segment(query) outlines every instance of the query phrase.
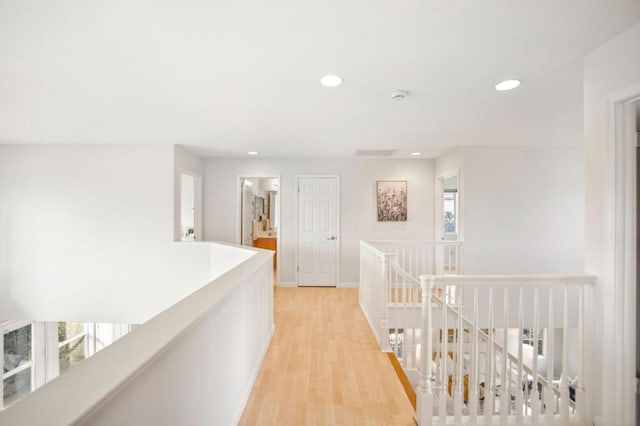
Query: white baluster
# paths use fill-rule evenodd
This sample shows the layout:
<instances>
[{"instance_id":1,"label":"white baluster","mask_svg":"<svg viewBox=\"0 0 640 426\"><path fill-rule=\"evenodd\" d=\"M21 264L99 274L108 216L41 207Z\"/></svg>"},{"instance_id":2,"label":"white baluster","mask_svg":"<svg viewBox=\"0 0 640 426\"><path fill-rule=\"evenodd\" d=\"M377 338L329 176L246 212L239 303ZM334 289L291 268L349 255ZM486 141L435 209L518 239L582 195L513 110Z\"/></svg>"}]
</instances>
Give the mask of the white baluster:
<instances>
[{"instance_id":1,"label":"white baluster","mask_svg":"<svg viewBox=\"0 0 640 426\"><path fill-rule=\"evenodd\" d=\"M579 362L578 369L578 379L576 385L575 394L576 410L579 420L583 421L587 419L587 416L585 400L584 377L585 373L585 342L584 329L585 325L584 318L584 287L581 285L579 289L579 325L578 323L579 331L579 338L578 347L579 351L578 362Z\"/></svg>"},{"instance_id":2,"label":"white baluster","mask_svg":"<svg viewBox=\"0 0 640 426\"><path fill-rule=\"evenodd\" d=\"M442 316L442 331L441 358L442 388L439 403L439 414L442 423L446 423L447 411L447 401L449 397L448 390L448 371L447 367L448 361L448 327L447 323L448 315L448 306L446 300L443 296ZM443 287L443 295L448 291L446 283Z\"/></svg>"},{"instance_id":3,"label":"white baluster","mask_svg":"<svg viewBox=\"0 0 640 426\"><path fill-rule=\"evenodd\" d=\"M456 390L454 402L455 420L458 424L461 421L462 415L464 381L463 376L463 360L464 356L463 351L463 343L464 339L463 328L463 316L462 293L462 287L458 285L456 292L458 302L457 305L458 310L457 349L456 359L457 363L456 365L457 369L456 376Z\"/></svg>"},{"instance_id":4,"label":"white baluster","mask_svg":"<svg viewBox=\"0 0 640 426\"><path fill-rule=\"evenodd\" d=\"M470 332L471 334L471 352L468 397L469 414L470 418L470 424L477 424L478 404L479 397L478 392L478 382L479 368L478 364L479 358L478 354L479 352L478 315L478 287L473 287L473 318Z\"/></svg>"},{"instance_id":5,"label":"white baluster","mask_svg":"<svg viewBox=\"0 0 640 426\"><path fill-rule=\"evenodd\" d=\"M406 252L406 248L404 245L401 250L401 256L399 260L399 264L402 265L403 269L407 270L406 269L407 259Z\"/></svg>"},{"instance_id":6,"label":"white baluster","mask_svg":"<svg viewBox=\"0 0 640 426\"><path fill-rule=\"evenodd\" d=\"M553 288L551 285L549 288L548 324L547 331L547 349L546 354L547 376L547 384L544 391L545 411L545 416L548 423L553 423L554 418L555 396L554 398L553 383L554 357L553 353L554 341L554 318L553 295Z\"/></svg>"},{"instance_id":7,"label":"white baluster","mask_svg":"<svg viewBox=\"0 0 640 426\"><path fill-rule=\"evenodd\" d=\"M503 308L503 345L502 352L503 358L502 362L501 383L500 417L501 421L505 424L509 414L510 402L510 396L508 390L508 383L510 380L507 375L508 357L508 295L508 287L504 287Z\"/></svg>"},{"instance_id":8,"label":"white baluster","mask_svg":"<svg viewBox=\"0 0 640 426\"><path fill-rule=\"evenodd\" d=\"M380 306L381 306L380 314L381 318L380 321L379 340L382 352L391 352L389 341L388 310L390 300L392 300L390 291L391 291L389 283L390 277L389 268L390 260L392 255L384 254L380 263L382 286Z\"/></svg>"},{"instance_id":9,"label":"white baluster","mask_svg":"<svg viewBox=\"0 0 640 426\"><path fill-rule=\"evenodd\" d=\"M532 415L532 419L533 423L537 423L539 418L540 410L540 394L538 390L538 356L539 326L539 318L538 287L536 286L534 290L534 309L533 332L533 340L534 344L533 355L533 379L532 388L530 392L530 400Z\"/></svg>"},{"instance_id":10,"label":"white baluster","mask_svg":"<svg viewBox=\"0 0 640 426\"><path fill-rule=\"evenodd\" d=\"M518 326L519 330L518 339L518 370L516 381L516 388L515 411L516 423L522 423L523 419L523 408L524 406L522 377L523 373L523 347L522 343L523 339L524 315L523 294L523 287L519 286L519 322Z\"/></svg>"},{"instance_id":11,"label":"white baluster","mask_svg":"<svg viewBox=\"0 0 640 426\"><path fill-rule=\"evenodd\" d=\"M487 349L487 357L486 361L487 365L486 370L484 398L484 402L485 422L489 424L493 422L494 404L494 374L493 367L495 359L494 346L494 304L493 289L492 285L489 289L489 323Z\"/></svg>"},{"instance_id":12,"label":"white baluster","mask_svg":"<svg viewBox=\"0 0 640 426\"><path fill-rule=\"evenodd\" d=\"M421 426L431 425L433 421L433 395L431 378L432 376L432 361L433 351L432 344L431 291L433 287L433 276L429 277L422 275L420 281L422 299L421 308L421 346L419 372L419 383L417 399L417 418Z\"/></svg>"},{"instance_id":13,"label":"white baluster","mask_svg":"<svg viewBox=\"0 0 640 426\"><path fill-rule=\"evenodd\" d=\"M561 401L560 412L563 424L568 424L569 418L569 399L568 366L568 335L569 331L568 300L568 286L564 285L563 319L562 363L562 367L560 389L560 395Z\"/></svg>"}]
</instances>

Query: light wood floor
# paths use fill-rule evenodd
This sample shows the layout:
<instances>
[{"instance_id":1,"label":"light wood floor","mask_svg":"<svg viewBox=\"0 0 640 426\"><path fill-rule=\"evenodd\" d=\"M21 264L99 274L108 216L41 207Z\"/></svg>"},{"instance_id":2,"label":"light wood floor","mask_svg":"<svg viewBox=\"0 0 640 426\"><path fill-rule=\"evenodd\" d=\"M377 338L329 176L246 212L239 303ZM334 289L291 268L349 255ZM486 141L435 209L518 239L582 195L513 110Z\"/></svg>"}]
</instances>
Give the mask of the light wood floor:
<instances>
[{"instance_id":1,"label":"light wood floor","mask_svg":"<svg viewBox=\"0 0 640 426\"><path fill-rule=\"evenodd\" d=\"M415 413L386 354L381 352L359 306L357 289L315 288L277 288L274 297L274 306L276 330L239 425L414 425L413 418Z\"/></svg>"}]
</instances>

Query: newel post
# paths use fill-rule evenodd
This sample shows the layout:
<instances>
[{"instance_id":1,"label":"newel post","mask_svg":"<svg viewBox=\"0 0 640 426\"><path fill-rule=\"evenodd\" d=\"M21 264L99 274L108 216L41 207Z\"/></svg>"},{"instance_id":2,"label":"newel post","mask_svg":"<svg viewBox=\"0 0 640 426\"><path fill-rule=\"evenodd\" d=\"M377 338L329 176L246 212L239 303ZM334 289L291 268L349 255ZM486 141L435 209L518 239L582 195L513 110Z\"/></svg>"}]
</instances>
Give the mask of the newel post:
<instances>
[{"instance_id":1,"label":"newel post","mask_svg":"<svg viewBox=\"0 0 640 426\"><path fill-rule=\"evenodd\" d=\"M389 341L389 332L388 317L389 307L390 281L390 265L395 259L396 254L390 254L386 253L382 256L381 263L381 277L382 287L379 293L380 301L380 320L379 341L382 352L392 352Z\"/></svg>"},{"instance_id":2,"label":"newel post","mask_svg":"<svg viewBox=\"0 0 640 426\"><path fill-rule=\"evenodd\" d=\"M419 371L419 385L417 391L417 418L419 426L427 426L432 424L433 414L433 398L432 383L431 379L432 375L432 358L433 354L432 341L432 315L431 304L432 290L434 283L435 276L420 275L421 299L421 333L420 358L418 367Z\"/></svg>"}]
</instances>

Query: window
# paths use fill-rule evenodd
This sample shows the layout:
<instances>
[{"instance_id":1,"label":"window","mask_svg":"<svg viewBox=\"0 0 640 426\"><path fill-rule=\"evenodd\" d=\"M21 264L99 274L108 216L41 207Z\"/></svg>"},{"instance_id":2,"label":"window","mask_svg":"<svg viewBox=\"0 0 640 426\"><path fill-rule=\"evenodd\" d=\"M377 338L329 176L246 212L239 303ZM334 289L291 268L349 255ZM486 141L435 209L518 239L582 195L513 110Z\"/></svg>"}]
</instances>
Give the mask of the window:
<instances>
[{"instance_id":1,"label":"window","mask_svg":"<svg viewBox=\"0 0 640 426\"><path fill-rule=\"evenodd\" d=\"M523 331L523 339L522 343L534 347L532 348L537 348L537 355L544 355L544 330L542 329L538 330L538 335L534 337L534 329L524 328Z\"/></svg>"},{"instance_id":2,"label":"window","mask_svg":"<svg viewBox=\"0 0 640 426\"><path fill-rule=\"evenodd\" d=\"M30 393L34 387L34 381L33 342L32 324L27 324L6 332L3 335L3 363L2 376L3 382L2 403L2 407L6 408L24 396Z\"/></svg>"},{"instance_id":3,"label":"window","mask_svg":"<svg viewBox=\"0 0 640 426\"><path fill-rule=\"evenodd\" d=\"M457 214L458 192L444 192L443 206L444 214L443 220L444 224L444 234L453 234L457 233Z\"/></svg>"},{"instance_id":4,"label":"window","mask_svg":"<svg viewBox=\"0 0 640 426\"><path fill-rule=\"evenodd\" d=\"M80 362L88 356L87 345L87 331L84 323L70 322L57 322L58 340L58 348L59 370L59 374L63 374L66 370Z\"/></svg>"},{"instance_id":5,"label":"window","mask_svg":"<svg viewBox=\"0 0 640 426\"><path fill-rule=\"evenodd\" d=\"M0 393L0 410L7 407L72 367L115 341L130 331L133 326L126 324L65 322L17 321L0 321L0 365L2 369L2 386Z\"/></svg>"}]
</instances>

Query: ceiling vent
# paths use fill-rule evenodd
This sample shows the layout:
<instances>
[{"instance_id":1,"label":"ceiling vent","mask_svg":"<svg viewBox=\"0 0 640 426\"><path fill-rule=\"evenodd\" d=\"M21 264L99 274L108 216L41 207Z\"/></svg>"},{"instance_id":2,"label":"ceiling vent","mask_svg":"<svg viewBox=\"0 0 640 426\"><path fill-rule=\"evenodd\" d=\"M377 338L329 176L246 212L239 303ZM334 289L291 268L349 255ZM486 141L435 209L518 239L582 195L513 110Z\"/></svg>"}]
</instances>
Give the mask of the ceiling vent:
<instances>
[{"instance_id":1,"label":"ceiling vent","mask_svg":"<svg viewBox=\"0 0 640 426\"><path fill-rule=\"evenodd\" d=\"M355 156L368 157L388 157L392 156L395 151L396 150L375 150L357 149L354 154Z\"/></svg>"},{"instance_id":2,"label":"ceiling vent","mask_svg":"<svg viewBox=\"0 0 640 426\"><path fill-rule=\"evenodd\" d=\"M404 90L396 90L391 93L391 98L396 101L401 101L405 99L408 95L408 92Z\"/></svg>"}]
</instances>

